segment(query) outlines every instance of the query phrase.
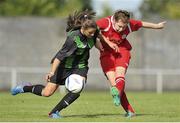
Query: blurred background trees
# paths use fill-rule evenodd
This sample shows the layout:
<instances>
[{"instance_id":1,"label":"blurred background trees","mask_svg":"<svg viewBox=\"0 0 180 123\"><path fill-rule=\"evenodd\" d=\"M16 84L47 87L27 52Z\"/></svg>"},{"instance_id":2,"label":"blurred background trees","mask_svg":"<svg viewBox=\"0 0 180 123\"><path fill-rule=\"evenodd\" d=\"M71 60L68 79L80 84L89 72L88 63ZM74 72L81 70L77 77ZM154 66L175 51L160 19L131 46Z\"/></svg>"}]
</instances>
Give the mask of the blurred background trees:
<instances>
[{"instance_id":1,"label":"blurred background trees","mask_svg":"<svg viewBox=\"0 0 180 123\"><path fill-rule=\"evenodd\" d=\"M165 18L172 19L180 19L180 0L144 0L144 1L140 9L143 17L147 18L153 15L156 15L161 16Z\"/></svg>"},{"instance_id":2,"label":"blurred background trees","mask_svg":"<svg viewBox=\"0 0 180 123\"><path fill-rule=\"evenodd\" d=\"M62 17L66 16L76 10L93 9L92 0L0 0L0 16L37 16ZM154 15L162 16L162 17L170 19L179 19L180 17L179 7L180 5L180 0L144 0L141 5L140 10L141 13L143 18L146 18L151 17ZM103 2L102 15L99 16L104 16L109 15L112 13L113 9L114 8L107 3L109 2L105 0L101 2Z\"/></svg>"},{"instance_id":3,"label":"blurred background trees","mask_svg":"<svg viewBox=\"0 0 180 123\"><path fill-rule=\"evenodd\" d=\"M50 16L55 17L62 16L66 16L73 11L78 10L82 10L86 8L88 9L92 9L90 0L0 0L0 15L3 16Z\"/></svg>"}]
</instances>

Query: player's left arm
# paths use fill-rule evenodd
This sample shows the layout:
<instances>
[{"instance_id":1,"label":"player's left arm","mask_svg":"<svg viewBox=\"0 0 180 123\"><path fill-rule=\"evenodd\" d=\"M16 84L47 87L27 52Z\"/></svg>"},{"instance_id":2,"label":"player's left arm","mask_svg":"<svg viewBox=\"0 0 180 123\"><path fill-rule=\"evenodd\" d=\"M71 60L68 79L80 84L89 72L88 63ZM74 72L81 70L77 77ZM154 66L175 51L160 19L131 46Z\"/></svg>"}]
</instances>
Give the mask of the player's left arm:
<instances>
[{"instance_id":1,"label":"player's left arm","mask_svg":"<svg viewBox=\"0 0 180 123\"><path fill-rule=\"evenodd\" d=\"M155 29L160 29L164 28L164 27L166 23L166 21L165 21L158 23L154 23L146 22L142 21L142 27L146 28Z\"/></svg>"},{"instance_id":2,"label":"player's left arm","mask_svg":"<svg viewBox=\"0 0 180 123\"><path fill-rule=\"evenodd\" d=\"M104 42L109 45L110 48L111 47L113 50L115 50L115 52L119 52L119 48L118 45L110 41L109 38L107 38L103 35L101 33L99 33L98 38L100 40L100 44L101 42ZM103 51L104 49L102 50ZM102 47L103 48L103 47Z\"/></svg>"},{"instance_id":3,"label":"player's left arm","mask_svg":"<svg viewBox=\"0 0 180 123\"><path fill-rule=\"evenodd\" d=\"M102 44L100 40L100 38L101 34L100 36L101 33L98 27L97 31L96 31L94 36L95 46L99 51L104 51Z\"/></svg>"},{"instance_id":4,"label":"player's left arm","mask_svg":"<svg viewBox=\"0 0 180 123\"><path fill-rule=\"evenodd\" d=\"M96 41L95 46L98 50L103 51L104 51L104 49L101 42L99 38L97 38Z\"/></svg>"}]
</instances>

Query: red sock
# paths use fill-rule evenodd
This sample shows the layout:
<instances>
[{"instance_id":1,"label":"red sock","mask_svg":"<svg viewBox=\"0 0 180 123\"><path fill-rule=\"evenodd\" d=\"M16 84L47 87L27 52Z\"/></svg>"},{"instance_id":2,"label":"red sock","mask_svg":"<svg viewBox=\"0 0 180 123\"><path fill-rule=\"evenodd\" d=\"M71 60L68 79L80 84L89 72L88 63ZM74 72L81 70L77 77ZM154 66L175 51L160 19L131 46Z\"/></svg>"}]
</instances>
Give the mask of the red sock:
<instances>
[{"instance_id":1,"label":"red sock","mask_svg":"<svg viewBox=\"0 0 180 123\"><path fill-rule=\"evenodd\" d=\"M130 111L134 113L134 109L132 107L129 103L126 95L124 91L122 93L121 100L121 104L125 111Z\"/></svg>"},{"instance_id":2,"label":"red sock","mask_svg":"<svg viewBox=\"0 0 180 123\"><path fill-rule=\"evenodd\" d=\"M116 87L119 91L120 92L120 96L122 96L122 92L124 91L125 83L125 78L123 77L118 77L115 79L116 83Z\"/></svg>"},{"instance_id":3,"label":"red sock","mask_svg":"<svg viewBox=\"0 0 180 123\"><path fill-rule=\"evenodd\" d=\"M125 78L123 77L118 77L114 80L116 81L116 86L120 93L121 104L125 111L130 111L134 113L134 109L132 107L129 103L126 95L124 91L125 85Z\"/></svg>"}]
</instances>

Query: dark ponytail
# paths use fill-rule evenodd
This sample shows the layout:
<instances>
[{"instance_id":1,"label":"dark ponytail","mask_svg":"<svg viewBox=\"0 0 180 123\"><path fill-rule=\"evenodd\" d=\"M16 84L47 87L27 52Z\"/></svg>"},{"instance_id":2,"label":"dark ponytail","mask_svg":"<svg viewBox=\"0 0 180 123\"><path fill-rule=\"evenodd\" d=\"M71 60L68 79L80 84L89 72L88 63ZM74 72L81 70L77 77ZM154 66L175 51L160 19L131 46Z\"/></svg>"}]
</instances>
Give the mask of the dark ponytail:
<instances>
[{"instance_id":1,"label":"dark ponytail","mask_svg":"<svg viewBox=\"0 0 180 123\"><path fill-rule=\"evenodd\" d=\"M75 11L74 13L69 15L67 22L67 25L66 32L70 32L68 31L73 30L80 29L82 26L86 28L89 27L94 27L92 28L96 27L95 28L97 27L95 21L92 19L95 17L96 13L95 12L88 10L84 10L86 11L81 11L79 12Z\"/></svg>"}]
</instances>

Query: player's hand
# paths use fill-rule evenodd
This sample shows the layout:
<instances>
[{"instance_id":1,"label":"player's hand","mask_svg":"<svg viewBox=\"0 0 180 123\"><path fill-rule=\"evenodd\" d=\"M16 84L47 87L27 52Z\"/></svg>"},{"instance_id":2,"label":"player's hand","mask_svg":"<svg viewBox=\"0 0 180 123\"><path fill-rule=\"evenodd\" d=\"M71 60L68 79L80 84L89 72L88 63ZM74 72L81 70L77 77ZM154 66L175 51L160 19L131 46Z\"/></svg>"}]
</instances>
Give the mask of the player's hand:
<instances>
[{"instance_id":1,"label":"player's hand","mask_svg":"<svg viewBox=\"0 0 180 123\"><path fill-rule=\"evenodd\" d=\"M108 44L110 47L111 48L116 52L119 52L119 48L117 44L114 43L109 41Z\"/></svg>"},{"instance_id":2,"label":"player's hand","mask_svg":"<svg viewBox=\"0 0 180 123\"><path fill-rule=\"evenodd\" d=\"M50 78L55 74L51 72L49 73L45 76L45 80L48 82L50 82Z\"/></svg>"},{"instance_id":3,"label":"player's hand","mask_svg":"<svg viewBox=\"0 0 180 123\"><path fill-rule=\"evenodd\" d=\"M109 45L109 47L113 49L115 52L119 52L119 48L118 45L110 41L108 37L104 37L105 42Z\"/></svg>"},{"instance_id":4,"label":"player's hand","mask_svg":"<svg viewBox=\"0 0 180 123\"><path fill-rule=\"evenodd\" d=\"M102 36L103 39L109 46L111 48L116 52L119 52L119 48L118 45L110 41L108 37Z\"/></svg>"},{"instance_id":5,"label":"player's hand","mask_svg":"<svg viewBox=\"0 0 180 123\"><path fill-rule=\"evenodd\" d=\"M162 21L164 22L161 22L157 24L157 28L160 29L164 28L164 27L166 23L166 21Z\"/></svg>"}]
</instances>

